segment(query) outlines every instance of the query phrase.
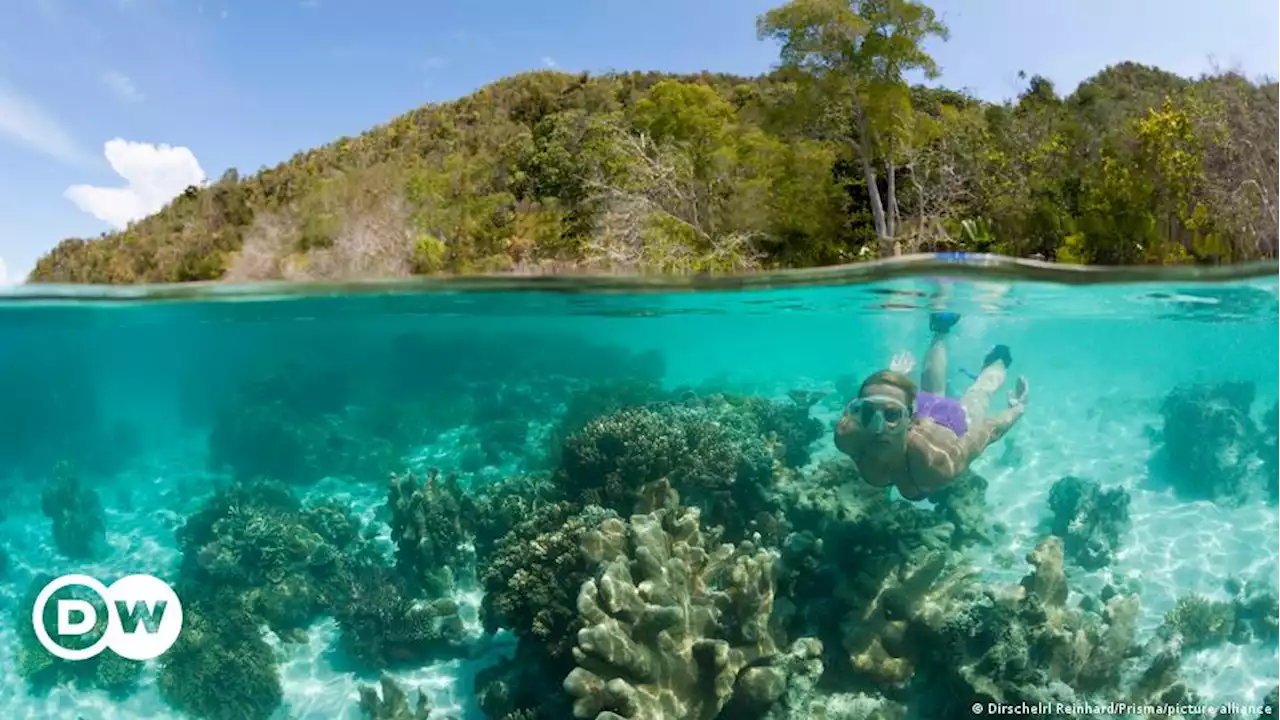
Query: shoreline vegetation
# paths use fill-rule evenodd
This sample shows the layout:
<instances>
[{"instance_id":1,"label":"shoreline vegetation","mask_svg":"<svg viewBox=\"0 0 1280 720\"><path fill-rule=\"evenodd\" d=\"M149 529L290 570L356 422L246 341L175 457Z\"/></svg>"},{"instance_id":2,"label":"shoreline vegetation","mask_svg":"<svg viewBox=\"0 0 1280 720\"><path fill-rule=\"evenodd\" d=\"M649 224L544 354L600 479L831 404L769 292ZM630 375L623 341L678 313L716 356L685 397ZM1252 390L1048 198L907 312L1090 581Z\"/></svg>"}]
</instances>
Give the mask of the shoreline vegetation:
<instances>
[{"instance_id":1,"label":"shoreline vegetation","mask_svg":"<svg viewBox=\"0 0 1280 720\"><path fill-rule=\"evenodd\" d=\"M36 263L30 282L124 284L202 281L321 280L473 273L713 273L825 266L928 251L967 251L1090 265L1223 264L1277 257L1280 99L1275 81L1255 82L1233 71L1191 79L1131 62L1106 67L1065 96L1046 78L1020 73L1026 89L1005 103L986 103L958 90L909 84L908 77L940 78L940 70L923 46L949 33L925 3L860 0L794 0L758 17L759 36L780 46L779 66L766 75L528 72L496 81L457 101L422 106L355 137L346 137L244 178L233 169L204 187L191 187L159 212L119 232L64 240Z\"/></svg>"}]
</instances>

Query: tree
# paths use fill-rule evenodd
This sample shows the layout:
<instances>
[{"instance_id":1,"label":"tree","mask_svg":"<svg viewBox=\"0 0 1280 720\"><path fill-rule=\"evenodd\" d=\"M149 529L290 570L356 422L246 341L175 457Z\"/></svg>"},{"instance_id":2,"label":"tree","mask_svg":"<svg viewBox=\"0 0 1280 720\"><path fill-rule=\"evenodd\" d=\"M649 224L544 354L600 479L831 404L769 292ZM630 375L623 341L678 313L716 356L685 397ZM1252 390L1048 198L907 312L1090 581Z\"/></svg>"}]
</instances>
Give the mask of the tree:
<instances>
[{"instance_id":1,"label":"tree","mask_svg":"<svg viewBox=\"0 0 1280 720\"><path fill-rule=\"evenodd\" d=\"M832 120L854 153L870 198L872 217L882 256L892 253L899 209L896 188L896 166L913 126L907 73L921 72L930 79L938 75L937 65L924 49L924 42L932 37L947 38L949 32L928 6L911 0L794 0L758 18L758 36L780 42L782 66L802 71L825 90L824 95L832 101ZM885 176L883 196L878 181L880 168Z\"/></svg>"}]
</instances>

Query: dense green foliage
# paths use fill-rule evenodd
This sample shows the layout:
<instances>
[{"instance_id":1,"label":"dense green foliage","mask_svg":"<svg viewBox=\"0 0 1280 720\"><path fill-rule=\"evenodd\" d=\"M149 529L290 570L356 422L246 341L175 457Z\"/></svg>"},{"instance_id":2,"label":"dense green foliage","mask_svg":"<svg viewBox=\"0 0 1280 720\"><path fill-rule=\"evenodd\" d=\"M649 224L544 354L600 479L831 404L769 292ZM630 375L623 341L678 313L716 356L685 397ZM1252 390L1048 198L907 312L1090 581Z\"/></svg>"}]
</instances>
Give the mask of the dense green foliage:
<instances>
[{"instance_id":1,"label":"dense green foliage","mask_svg":"<svg viewBox=\"0 0 1280 720\"><path fill-rule=\"evenodd\" d=\"M760 17L760 35L780 42L782 63L768 76L528 73L501 80L455 102L422 107L357 137L345 138L244 179L231 170L205 188L190 188L158 214L95 240L66 239L37 264L32 281L109 283L358 277L455 272L580 270L695 272L820 265L923 250L963 249L1095 264L1222 262L1275 256L1277 244L1277 89L1229 73L1192 80L1130 62L1107 68L1064 97L1044 78L1032 77L1018 99L995 106L951 90L907 85L906 72L938 73L922 43L948 33L929 8L917 2L795 0Z\"/></svg>"}]
</instances>

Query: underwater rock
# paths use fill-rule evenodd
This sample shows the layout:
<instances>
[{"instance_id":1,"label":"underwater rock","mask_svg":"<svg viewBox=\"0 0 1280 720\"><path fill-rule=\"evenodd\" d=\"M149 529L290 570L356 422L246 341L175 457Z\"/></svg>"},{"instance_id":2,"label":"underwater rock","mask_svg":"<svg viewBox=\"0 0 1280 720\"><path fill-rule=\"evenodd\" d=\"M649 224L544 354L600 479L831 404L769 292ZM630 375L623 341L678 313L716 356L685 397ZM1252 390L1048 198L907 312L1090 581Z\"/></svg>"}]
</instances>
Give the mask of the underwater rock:
<instances>
[{"instance_id":1,"label":"underwater rock","mask_svg":"<svg viewBox=\"0 0 1280 720\"><path fill-rule=\"evenodd\" d=\"M359 689L359 709L364 720L429 720L432 713L430 698L420 690L417 691L417 701L411 707L408 693L388 675L384 674L379 678L380 696L378 688L362 685Z\"/></svg>"},{"instance_id":2,"label":"underwater rock","mask_svg":"<svg viewBox=\"0 0 1280 720\"><path fill-rule=\"evenodd\" d=\"M578 666L564 679L564 688L574 699L575 718L653 720L711 720L732 699L741 670L778 652L769 625L774 589L772 574L773 555L749 546L718 545L701 531L697 509L663 509L628 520L608 519L583 538L583 550L597 565L597 575L583 584L578 601L582 625L573 654Z\"/></svg>"},{"instance_id":3,"label":"underwater rock","mask_svg":"<svg viewBox=\"0 0 1280 720\"><path fill-rule=\"evenodd\" d=\"M54 544L67 557L75 559L91 559L105 541L105 528L104 513L99 497L93 489L83 486L78 476L69 464L60 462L55 468L52 478L47 482L41 496L41 511L51 519Z\"/></svg>"},{"instance_id":4,"label":"underwater rock","mask_svg":"<svg viewBox=\"0 0 1280 720\"><path fill-rule=\"evenodd\" d=\"M1241 505L1248 501L1249 489L1246 482L1251 463L1256 456L1258 432L1249 414L1256 393L1252 382L1227 382L1214 385L1177 386L1165 399L1161 408L1164 424L1159 437L1167 471L1175 491L1186 499L1206 499L1230 506Z\"/></svg>"},{"instance_id":5,"label":"underwater rock","mask_svg":"<svg viewBox=\"0 0 1280 720\"><path fill-rule=\"evenodd\" d=\"M1050 528L1053 534L1063 539L1066 559L1086 570L1098 570L1113 562L1122 537L1130 528L1129 505L1130 499L1128 493L1120 487L1103 491L1098 483L1069 476L1055 482L1050 491L1049 506L1052 513Z\"/></svg>"}]
</instances>

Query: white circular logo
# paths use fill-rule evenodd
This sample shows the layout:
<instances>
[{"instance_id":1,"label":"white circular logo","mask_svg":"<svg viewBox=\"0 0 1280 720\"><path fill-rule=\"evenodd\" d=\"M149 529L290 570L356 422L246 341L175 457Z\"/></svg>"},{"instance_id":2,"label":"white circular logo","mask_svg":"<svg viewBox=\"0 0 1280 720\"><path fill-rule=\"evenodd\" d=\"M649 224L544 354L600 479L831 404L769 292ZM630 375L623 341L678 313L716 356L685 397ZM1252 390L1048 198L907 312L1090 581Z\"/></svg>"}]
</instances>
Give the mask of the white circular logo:
<instances>
[{"instance_id":1,"label":"white circular logo","mask_svg":"<svg viewBox=\"0 0 1280 720\"><path fill-rule=\"evenodd\" d=\"M181 604L175 592L167 583L151 575L137 574L122 577L109 587L87 575L72 574L58 577L47 584L37 596L32 613L33 629L42 646L58 658L71 661L89 659L109 648L122 658L144 661L159 657L175 643L182 630L183 616ZM44 624L44 610L55 592L69 586L82 586L93 590L102 600L108 616L106 630L101 637L88 647L79 649L64 648L53 640ZM73 636L89 634L97 625L97 606L83 599L59 599L56 605L58 635Z\"/></svg>"}]
</instances>

